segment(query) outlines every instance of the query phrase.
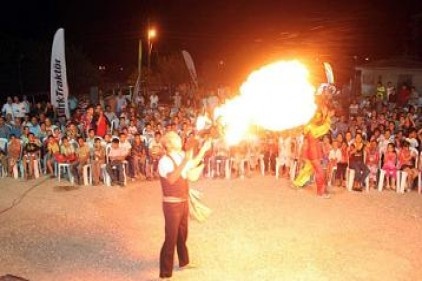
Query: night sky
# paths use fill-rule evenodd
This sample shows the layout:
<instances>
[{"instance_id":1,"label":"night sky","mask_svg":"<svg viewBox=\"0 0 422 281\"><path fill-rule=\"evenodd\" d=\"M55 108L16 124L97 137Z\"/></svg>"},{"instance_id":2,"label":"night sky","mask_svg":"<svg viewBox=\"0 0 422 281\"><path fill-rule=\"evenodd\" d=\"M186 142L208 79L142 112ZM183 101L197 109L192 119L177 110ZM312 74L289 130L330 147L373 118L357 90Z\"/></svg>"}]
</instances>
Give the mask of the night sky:
<instances>
[{"instance_id":1,"label":"night sky","mask_svg":"<svg viewBox=\"0 0 422 281\"><path fill-rule=\"evenodd\" d=\"M312 61L328 60L345 68L357 55L358 61L366 57L373 59L405 54L421 55L421 51L415 48L416 35L412 18L422 11L422 1L416 0L373 1L295 0L270 0L250 1L242 0L210 1L188 0L152 0L148 1L120 0L78 0L66 1L40 0L38 1L9 1L3 4L0 20L0 33L19 38L29 38L35 40L52 40L55 30L60 27L65 27L67 42L81 47L96 64L132 67L136 65L138 38L145 38L148 21L157 28L159 34L153 49L160 55L184 49L190 51L199 69L207 62L223 62L236 78L243 76L252 69L277 58L297 57Z\"/></svg>"}]
</instances>

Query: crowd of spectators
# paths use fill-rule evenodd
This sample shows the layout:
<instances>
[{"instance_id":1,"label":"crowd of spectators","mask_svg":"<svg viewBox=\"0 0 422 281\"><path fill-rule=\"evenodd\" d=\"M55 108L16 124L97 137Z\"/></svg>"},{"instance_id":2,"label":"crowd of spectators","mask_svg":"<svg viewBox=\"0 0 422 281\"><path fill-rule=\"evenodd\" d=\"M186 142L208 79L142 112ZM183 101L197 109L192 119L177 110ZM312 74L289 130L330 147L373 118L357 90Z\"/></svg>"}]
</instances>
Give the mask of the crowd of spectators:
<instances>
[{"instance_id":1,"label":"crowd of spectators","mask_svg":"<svg viewBox=\"0 0 422 281\"><path fill-rule=\"evenodd\" d=\"M210 116L213 109L224 101L224 91L220 89L206 98L197 99L188 87L179 87L172 95L173 104L162 104L155 93L148 97L140 96L131 101L121 93L103 99L95 105L80 101L80 106L72 109L70 118L57 117L51 103L31 104L24 96L21 102L18 97L8 98L2 109L0 120L0 157L3 176L30 179L45 174L53 178L57 177L60 163L68 164L68 176L77 184L82 184L88 165L92 185L101 185L109 180L111 185L125 185L127 180L153 180L158 178L157 169L158 160L165 152L159 138L167 131L175 131L182 137L185 149L196 149L205 139L212 138L213 146L204 160L206 166L204 176L213 178L226 177L250 177L257 173L282 175L291 178L293 163L300 164L303 139L300 130L289 130L282 132L273 132L257 130L255 135L234 146L226 143L220 127L209 118L209 125L197 130L197 117ZM371 187L376 187L385 175L385 189L397 189L396 177L397 171L405 171L407 175L405 189L411 191L420 172L418 162L421 149L422 133L420 126L421 99L415 89L404 86L398 92L389 82L385 88L380 81L372 96L359 98L346 105L335 96L329 94L323 97L335 111L330 132L321 139L321 159L326 172L326 180L340 186L345 185L347 171L352 168L355 172L354 188L358 190L368 182Z\"/></svg>"}]
</instances>

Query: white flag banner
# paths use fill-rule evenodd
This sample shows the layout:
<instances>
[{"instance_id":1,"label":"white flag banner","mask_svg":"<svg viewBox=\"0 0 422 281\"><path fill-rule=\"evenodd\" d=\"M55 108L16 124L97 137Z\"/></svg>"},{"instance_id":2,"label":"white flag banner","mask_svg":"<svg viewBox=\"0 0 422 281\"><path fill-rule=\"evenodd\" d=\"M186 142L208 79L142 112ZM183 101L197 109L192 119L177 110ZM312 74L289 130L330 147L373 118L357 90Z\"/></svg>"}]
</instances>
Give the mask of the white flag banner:
<instances>
[{"instance_id":1,"label":"white flag banner","mask_svg":"<svg viewBox=\"0 0 422 281\"><path fill-rule=\"evenodd\" d=\"M140 94L141 88L141 79L142 61L142 42L143 41L139 40L138 55L138 75L134 89L134 91L132 97L132 102L134 102L136 103Z\"/></svg>"},{"instance_id":2,"label":"white flag banner","mask_svg":"<svg viewBox=\"0 0 422 281\"><path fill-rule=\"evenodd\" d=\"M65 51L64 30L65 29L61 28L56 31L53 42L51 60L51 82L50 86L51 96L51 103L56 109L58 117L64 117L70 118L70 114L69 110L68 101L69 90L68 87L66 70Z\"/></svg>"},{"instance_id":3,"label":"white flag banner","mask_svg":"<svg viewBox=\"0 0 422 281\"><path fill-rule=\"evenodd\" d=\"M191 77L196 86L198 86L198 82L197 75L195 67L193 60L191 56L187 51L183 50L182 52L183 58L184 56L185 63L187 67Z\"/></svg>"},{"instance_id":4,"label":"white flag banner","mask_svg":"<svg viewBox=\"0 0 422 281\"><path fill-rule=\"evenodd\" d=\"M327 81L329 84L333 84L335 83L333 70L331 66L328 62L325 62L323 63L327 79Z\"/></svg>"}]
</instances>

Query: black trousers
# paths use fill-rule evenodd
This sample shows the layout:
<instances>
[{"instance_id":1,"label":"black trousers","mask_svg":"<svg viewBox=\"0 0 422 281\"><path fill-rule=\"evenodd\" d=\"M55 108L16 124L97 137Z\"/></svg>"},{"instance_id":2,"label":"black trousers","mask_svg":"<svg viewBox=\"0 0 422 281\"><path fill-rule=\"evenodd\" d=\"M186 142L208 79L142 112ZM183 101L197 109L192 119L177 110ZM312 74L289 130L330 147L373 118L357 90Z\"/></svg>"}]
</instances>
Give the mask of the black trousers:
<instances>
[{"instance_id":1,"label":"black trousers","mask_svg":"<svg viewBox=\"0 0 422 281\"><path fill-rule=\"evenodd\" d=\"M370 171L368 167L362 162L351 162L350 165L350 169L354 169L355 171L355 181L362 183L364 186L366 177L368 176Z\"/></svg>"},{"instance_id":2,"label":"black trousers","mask_svg":"<svg viewBox=\"0 0 422 281\"><path fill-rule=\"evenodd\" d=\"M117 182L122 183L124 182L123 167L124 164L123 163L119 163L111 164L113 163L108 163L106 166L106 170L110 177L112 182Z\"/></svg>"},{"instance_id":3,"label":"black trousers","mask_svg":"<svg viewBox=\"0 0 422 281\"><path fill-rule=\"evenodd\" d=\"M347 170L348 164L346 163L337 163L336 177L334 177L338 180L344 180L345 178L346 168Z\"/></svg>"},{"instance_id":4,"label":"black trousers","mask_svg":"<svg viewBox=\"0 0 422 281\"><path fill-rule=\"evenodd\" d=\"M189 259L188 250L186 244L188 232L189 201L179 203L163 203L163 209L165 221L165 240L161 249L160 256L160 277L171 277L173 270L175 248L177 248L177 252L179 261L179 268L189 264Z\"/></svg>"}]
</instances>

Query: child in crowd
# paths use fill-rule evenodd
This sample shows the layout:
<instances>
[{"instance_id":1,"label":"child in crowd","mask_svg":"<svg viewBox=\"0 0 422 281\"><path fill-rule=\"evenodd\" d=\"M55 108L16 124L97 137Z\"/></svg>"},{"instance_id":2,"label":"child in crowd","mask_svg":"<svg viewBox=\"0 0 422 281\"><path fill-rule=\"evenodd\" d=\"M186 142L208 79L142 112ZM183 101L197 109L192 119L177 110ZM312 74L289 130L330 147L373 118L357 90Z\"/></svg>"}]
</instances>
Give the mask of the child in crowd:
<instances>
[{"instance_id":1,"label":"child in crowd","mask_svg":"<svg viewBox=\"0 0 422 281\"><path fill-rule=\"evenodd\" d=\"M375 187L376 185L378 168L379 166L380 156L379 152L377 148L378 145L376 140L374 139L376 138L372 138L368 147L367 146L366 159L366 164L369 169L370 173L369 174L369 184L371 188Z\"/></svg>"},{"instance_id":2,"label":"child in crowd","mask_svg":"<svg viewBox=\"0 0 422 281\"><path fill-rule=\"evenodd\" d=\"M341 153L341 160L337 162L336 181L336 186L340 186L341 185L345 186L345 179L346 171L348 166L349 158L349 150L348 145L346 141L342 141L340 149Z\"/></svg>"},{"instance_id":3,"label":"child in crowd","mask_svg":"<svg viewBox=\"0 0 422 281\"><path fill-rule=\"evenodd\" d=\"M342 155L340 147L339 149L339 144L337 140L333 140L332 144L332 148L330 149L328 158L329 162L328 167L327 173L328 171L328 181L331 182L334 169L335 167L337 170L337 165L342 159Z\"/></svg>"},{"instance_id":4,"label":"child in crowd","mask_svg":"<svg viewBox=\"0 0 422 281\"><path fill-rule=\"evenodd\" d=\"M387 179L386 184L386 188L389 189L395 189L395 184L397 168L396 166L397 160L397 155L395 146L392 142L387 145L387 150L384 156L384 164L382 168L385 173L386 179Z\"/></svg>"},{"instance_id":5,"label":"child in crowd","mask_svg":"<svg viewBox=\"0 0 422 281\"><path fill-rule=\"evenodd\" d=\"M409 191L412 189L414 181L418 174L418 171L415 165L418 153L416 149L411 147L410 148L410 143L406 141L404 141L398 157L398 165L399 169L407 174L407 178L405 183L405 187L401 187L406 190L404 191Z\"/></svg>"}]
</instances>

